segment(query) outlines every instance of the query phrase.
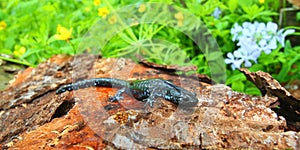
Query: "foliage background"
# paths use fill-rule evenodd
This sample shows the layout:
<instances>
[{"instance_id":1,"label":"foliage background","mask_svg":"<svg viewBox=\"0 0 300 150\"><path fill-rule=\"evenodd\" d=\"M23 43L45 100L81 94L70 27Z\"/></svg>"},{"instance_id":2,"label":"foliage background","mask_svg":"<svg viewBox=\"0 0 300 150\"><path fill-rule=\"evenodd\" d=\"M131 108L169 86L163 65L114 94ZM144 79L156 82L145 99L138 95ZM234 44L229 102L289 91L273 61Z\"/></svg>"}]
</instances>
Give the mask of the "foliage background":
<instances>
[{"instance_id":1,"label":"foliage background","mask_svg":"<svg viewBox=\"0 0 300 150\"><path fill-rule=\"evenodd\" d=\"M139 0L96 0L92 1L76 0L65 0L61 1L53 0L42 1L36 0L11 0L0 2L0 53L6 55L1 55L0 58L9 61L28 66L35 66L56 54L67 54L72 55L83 52L77 51L82 38L91 26L111 12L127 5L135 5L138 10L143 12L143 2L161 2L176 6L187 10L201 19L218 43L225 58L227 52L232 52L236 47L236 43L232 42L231 37L230 30L235 22L240 24L246 21L252 22L256 21L263 22L273 21L278 23L278 19L280 5L280 1L266 0L189 0L185 1L179 0L151 0L147 1ZM123 57L142 50L134 46L137 42L152 39L162 39L168 42L171 42L173 46L167 46L159 45L153 49L147 49L143 51L147 56L148 60L161 64L196 65L199 73L210 74L210 69L207 64L207 59L192 41L179 31L161 25L149 24L135 26L117 35L106 45L102 51L103 57ZM285 48L279 47L268 55L262 54L258 61L259 63L252 66L249 70L254 71L262 70L270 73L278 80L283 83L287 83L300 78L300 47L291 45L287 40ZM256 87L251 83L237 70L233 71L227 65L227 79L226 84L231 86L235 90L249 94L261 94ZM221 12L217 17L212 15L217 7ZM193 20L189 20L185 17L183 21L192 24ZM177 47L185 51L180 52L176 51ZM145 48L147 43L141 43ZM180 15L176 17L180 20ZM190 61L185 61L188 57ZM189 30L193 30L192 26ZM85 52L89 52L88 48Z\"/></svg>"}]
</instances>

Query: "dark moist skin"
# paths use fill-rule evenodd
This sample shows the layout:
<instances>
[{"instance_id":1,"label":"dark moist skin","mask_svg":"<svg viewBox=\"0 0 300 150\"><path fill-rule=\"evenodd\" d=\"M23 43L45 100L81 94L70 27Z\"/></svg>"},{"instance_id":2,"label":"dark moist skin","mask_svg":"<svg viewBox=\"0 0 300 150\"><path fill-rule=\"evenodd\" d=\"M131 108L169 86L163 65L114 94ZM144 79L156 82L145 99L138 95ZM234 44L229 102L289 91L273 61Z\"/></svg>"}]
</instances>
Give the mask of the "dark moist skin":
<instances>
[{"instance_id":1,"label":"dark moist skin","mask_svg":"<svg viewBox=\"0 0 300 150\"><path fill-rule=\"evenodd\" d=\"M114 78L94 78L90 79L81 81L71 84L60 87L56 92L56 94L65 93L63 92L69 91L76 90L84 88L93 87L110 87L119 89L115 96L109 98L109 101L112 102L121 100L123 98L122 94L125 93L131 96L140 101L145 101L151 108L157 97L161 97L173 103L178 105L182 105L191 107L195 107L197 105L198 101L194 93L188 91L178 86L177 86L170 82L162 79L152 79L132 81L132 82L127 81Z\"/></svg>"}]
</instances>

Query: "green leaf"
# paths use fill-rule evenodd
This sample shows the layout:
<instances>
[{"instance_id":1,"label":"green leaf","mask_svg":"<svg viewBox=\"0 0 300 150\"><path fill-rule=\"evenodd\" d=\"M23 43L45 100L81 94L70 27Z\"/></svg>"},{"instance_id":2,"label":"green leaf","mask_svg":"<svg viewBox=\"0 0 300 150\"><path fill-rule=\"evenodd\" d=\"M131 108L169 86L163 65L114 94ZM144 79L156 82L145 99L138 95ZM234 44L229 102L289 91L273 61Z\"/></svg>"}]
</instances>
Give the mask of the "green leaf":
<instances>
[{"instance_id":1,"label":"green leaf","mask_svg":"<svg viewBox=\"0 0 300 150\"><path fill-rule=\"evenodd\" d=\"M296 15L296 21L300 21L300 13L299 11Z\"/></svg>"},{"instance_id":2,"label":"green leaf","mask_svg":"<svg viewBox=\"0 0 300 150\"><path fill-rule=\"evenodd\" d=\"M239 72L239 73L236 74L229 77L226 82L226 85L233 84L234 82L241 81L245 81L246 79L247 78L243 75L245 74L243 74Z\"/></svg>"},{"instance_id":3,"label":"green leaf","mask_svg":"<svg viewBox=\"0 0 300 150\"><path fill-rule=\"evenodd\" d=\"M239 81L240 82L233 82L231 86L233 90L240 92L243 92L244 90L244 86L243 82Z\"/></svg>"},{"instance_id":4,"label":"green leaf","mask_svg":"<svg viewBox=\"0 0 300 150\"><path fill-rule=\"evenodd\" d=\"M284 82L288 81L289 77L288 79L288 74L292 68L291 68L294 63L298 60L300 60L300 54L299 54L295 56L294 57L294 58L289 61L287 62L289 63L284 63L279 73L276 77L277 77L276 79L280 81L278 82Z\"/></svg>"},{"instance_id":5,"label":"green leaf","mask_svg":"<svg viewBox=\"0 0 300 150\"><path fill-rule=\"evenodd\" d=\"M219 22L215 25L218 30L223 30L227 28L228 28L229 24L229 22L227 21L221 21L223 22ZM222 33L223 33L223 32L222 31Z\"/></svg>"},{"instance_id":6,"label":"green leaf","mask_svg":"<svg viewBox=\"0 0 300 150\"><path fill-rule=\"evenodd\" d=\"M208 61L218 60L219 59L223 57L223 56L222 52L208 52L206 55Z\"/></svg>"},{"instance_id":7,"label":"green leaf","mask_svg":"<svg viewBox=\"0 0 300 150\"><path fill-rule=\"evenodd\" d=\"M285 42L284 53L287 54L292 51L294 51L289 40L288 40Z\"/></svg>"},{"instance_id":8,"label":"green leaf","mask_svg":"<svg viewBox=\"0 0 300 150\"><path fill-rule=\"evenodd\" d=\"M251 6L253 4L253 0L238 0L238 4L242 6Z\"/></svg>"},{"instance_id":9,"label":"green leaf","mask_svg":"<svg viewBox=\"0 0 300 150\"><path fill-rule=\"evenodd\" d=\"M227 4L230 11L232 13L235 11L238 5L238 0L231 0L227 1Z\"/></svg>"},{"instance_id":10,"label":"green leaf","mask_svg":"<svg viewBox=\"0 0 300 150\"><path fill-rule=\"evenodd\" d=\"M259 89L255 87L249 87L251 88L246 88L245 91L246 94L253 95L261 95L261 93Z\"/></svg>"},{"instance_id":11,"label":"green leaf","mask_svg":"<svg viewBox=\"0 0 300 150\"><path fill-rule=\"evenodd\" d=\"M37 0L34 0L26 2L22 2L17 6L16 11L16 13L19 15L27 14L31 14L33 10L36 10L37 9L40 2Z\"/></svg>"},{"instance_id":12,"label":"green leaf","mask_svg":"<svg viewBox=\"0 0 300 150\"><path fill-rule=\"evenodd\" d=\"M254 64L250 69L249 67L249 71L254 72L259 71L263 71L264 69L263 65L259 64Z\"/></svg>"},{"instance_id":13,"label":"green leaf","mask_svg":"<svg viewBox=\"0 0 300 150\"><path fill-rule=\"evenodd\" d=\"M11 50L7 49L0 49L0 54L5 54L12 55L13 54Z\"/></svg>"},{"instance_id":14,"label":"green leaf","mask_svg":"<svg viewBox=\"0 0 300 150\"><path fill-rule=\"evenodd\" d=\"M5 42L5 46L4 44L5 49L12 49L15 43L15 39L14 36L8 36Z\"/></svg>"}]
</instances>

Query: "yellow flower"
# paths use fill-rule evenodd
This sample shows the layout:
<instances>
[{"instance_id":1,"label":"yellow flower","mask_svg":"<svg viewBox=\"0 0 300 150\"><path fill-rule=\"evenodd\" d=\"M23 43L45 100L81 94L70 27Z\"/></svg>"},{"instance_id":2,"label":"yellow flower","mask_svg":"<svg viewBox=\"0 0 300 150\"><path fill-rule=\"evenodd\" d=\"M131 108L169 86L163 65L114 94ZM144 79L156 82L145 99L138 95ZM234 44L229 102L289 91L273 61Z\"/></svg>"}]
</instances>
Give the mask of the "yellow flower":
<instances>
[{"instance_id":1,"label":"yellow flower","mask_svg":"<svg viewBox=\"0 0 300 150\"><path fill-rule=\"evenodd\" d=\"M67 28L63 27L60 25L58 25L57 28L57 34L55 34L55 38L59 40L69 40L71 38L72 34L72 27L69 31Z\"/></svg>"},{"instance_id":2,"label":"yellow flower","mask_svg":"<svg viewBox=\"0 0 300 150\"><path fill-rule=\"evenodd\" d=\"M105 7L101 7L103 8L99 8L98 11L98 15L102 17L105 17L108 13L109 15L109 12L107 8Z\"/></svg>"},{"instance_id":3,"label":"yellow flower","mask_svg":"<svg viewBox=\"0 0 300 150\"><path fill-rule=\"evenodd\" d=\"M178 21L177 24L179 27L183 26L183 21L184 17L182 13L180 12L176 13L174 16L177 20Z\"/></svg>"},{"instance_id":4,"label":"yellow flower","mask_svg":"<svg viewBox=\"0 0 300 150\"><path fill-rule=\"evenodd\" d=\"M180 12L177 13L173 16L178 20L183 20L183 18L184 18L182 13Z\"/></svg>"},{"instance_id":5,"label":"yellow flower","mask_svg":"<svg viewBox=\"0 0 300 150\"><path fill-rule=\"evenodd\" d=\"M26 52L26 48L22 46L19 50L21 54L24 54Z\"/></svg>"},{"instance_id":6,"label":"yellow flower","mask_svg":"<svg viewBox=\"0 0 300 150\"><path fill-rule=\"evenodd\" d=\"M90 12L91 8L90 7L86 7L83 9L87 12Z\"/></svg>"},{"instance_id":7,"label":"yellow flower","mask_svg":"<svg viewBox=\"0 0 300 150\"><path fill-rule=\"evenodd\" d=\"M262 4L266 1L264 0L259 0L259 3Z\"/></svg>"},{"instance_id":8,"label":"yellow flower","mask_svg":"<svg viewBox=\"0 0 300 150\"><path fill-rule=\"evenodd\" d=\"M145 11L146 9L146 5L145 4L141 4L139 7L138 11L141 13Z\"/></svg>"},{"instance_id":9,"label":"yellow flower","mask_svg":"<svg viewBox=\"0 0 300 150\"><path fill-rule=\"evenodd\" d=\"M92 52L91 48L90 47L86 48L85 52L86 51L88 53Z\"/></svg>"},{"instance_id":10,"label":"yellow flower","mask_svg":"<svg viewBox=\"0 0 300 150\"><path fill-rule=\"evenodd\" d=\"M15 46L15 48L14 52L13 52L16 57L20 57L26 52L26 48L22 46L23 47L17 46Z\"/></svg>"},{"instance_id":11,"label":"yellow flower","mask_svg":"<svg viewBox=\"0 0 300 150\"><path fill-rule=\"evenodd\" d=\"M94 0L94 5L97 6L102 2L99 0Z\"/></svg>"},{"instance_id":12,"label":"yellow flower","mask_svg":"<svg viewBox=\"0 0 300 150\"><path fill-rule=\"evenodd\" d=\"M108 19L108 23L111 24L113 24L117 22L117 19L115 15L112 16Z\"/></svg>"},{"instance_id":13,"label":"yellow flower","mask_svg":"<svg viewBox=\"0 0 300 150\"><path fill-rule=\"evenodd\" d=\"M179 26L177 27L182 27L183 25L183 20L178 20L177 25Z\"/></svg>"},{"instance_id":14,"label":"yellow flower","mask_svg":"<svg viewBox=\"0 0 300 150\"><path fill-rule=\"evenodd\" d=\"M0 21L0 30L4 30L7 26L6 22L4 21Z\"/></svg>"}]
</instances>

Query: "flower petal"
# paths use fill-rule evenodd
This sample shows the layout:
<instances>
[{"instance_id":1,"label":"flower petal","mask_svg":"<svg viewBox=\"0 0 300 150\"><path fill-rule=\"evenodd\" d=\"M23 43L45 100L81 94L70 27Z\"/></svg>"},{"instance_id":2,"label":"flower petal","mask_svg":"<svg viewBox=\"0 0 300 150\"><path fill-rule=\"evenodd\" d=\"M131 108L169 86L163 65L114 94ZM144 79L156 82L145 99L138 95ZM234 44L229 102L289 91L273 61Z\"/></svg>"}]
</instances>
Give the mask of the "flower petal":
<instances>
[{"instance_id":1,"label":"flower petal","mask_svg":"<svg viewBox=\"0 0 300 150\"><path fill-rule=\"evenodd\" d=\"M244 60L242 59L238 59L240 60L237 60L233 63L235 68L238 68L239 69Z\"/></svg>"},{"instance_id":2,"label":"flower petal","mask_svg":"<svg viewBox=\"0 0 300 150\"><path fill-rule=\"evenodd\" d=\"M248 60L246 60L245 63L245 67L251 67L252 65L250 61Z\"/></svg>"},{"instance_id":3,"label":"flower petal","mask_svg":"<svg viewBox=\"0 0 300 150\"><path fill-rule=\"evenodd\" d=\"M266 27L268 31L275 33L277 32L278 26L277 24L272 22L268 22Z\"/></svg>"}]
</instances>

